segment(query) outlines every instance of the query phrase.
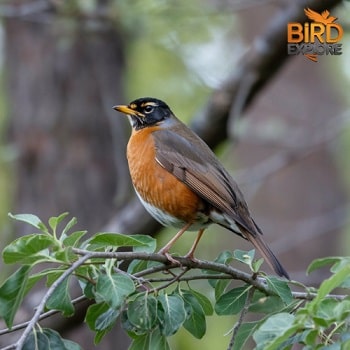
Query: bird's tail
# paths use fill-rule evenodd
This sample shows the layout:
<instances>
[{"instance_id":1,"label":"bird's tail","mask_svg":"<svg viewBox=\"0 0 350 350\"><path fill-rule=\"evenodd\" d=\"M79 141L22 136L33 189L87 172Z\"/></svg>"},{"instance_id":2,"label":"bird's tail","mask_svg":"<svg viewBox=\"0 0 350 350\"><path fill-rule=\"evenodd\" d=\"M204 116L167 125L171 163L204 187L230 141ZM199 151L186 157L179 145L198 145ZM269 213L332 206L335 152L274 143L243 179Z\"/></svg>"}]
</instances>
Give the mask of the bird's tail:
<instances>
[{"instance_id":1,"label":"bird's tail","mask_svg":"<svg viewBox=\"0 0 350 350\"><path fill-rule=\"evenodd\" d=\"M284 268L271 250L265 242L259 233L253 234L242 227L240 227L242 233L243 233L244 237L248 239L260 253L269 265L279 276L283 277L283 276L290 280L290 278L287 272Z\"/></svg>"}]
</instances>

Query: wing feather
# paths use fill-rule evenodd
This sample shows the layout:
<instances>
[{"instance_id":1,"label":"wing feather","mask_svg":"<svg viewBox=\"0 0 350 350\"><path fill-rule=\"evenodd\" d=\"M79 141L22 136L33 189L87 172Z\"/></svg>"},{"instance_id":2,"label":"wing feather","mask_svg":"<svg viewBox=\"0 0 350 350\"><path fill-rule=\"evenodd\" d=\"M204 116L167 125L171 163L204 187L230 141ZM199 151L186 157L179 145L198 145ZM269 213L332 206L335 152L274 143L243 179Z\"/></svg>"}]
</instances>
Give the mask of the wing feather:
<instances>
[{"instance_id":1,"label":"wing feather","mask_svg":"<svg viewBox=\"0 0 350 350\"><path fill-rule=\"evenodd\" d=\"M156 159L159 164L189 187L204 200L220 211L224 212L232 219L254 235L258 232L253 221L250 216L248 209L242 194L237 185L221 164L213 153L205 143L196 135L186 129L187 135L181 136L176 132L169 130L155 131L153 135L156 147ZM182 134L185 129L181 129ZM204 148L205 152L201 152Z\"/></svg>"},{"instance_id":2,"label":"wing feather","mask_svg":"<svg viewBox=\"0 0 350 350\"><path fill-rule=\"evenodd\" d=\"M179 121L171 130L154 131L153 133L156 149L156 159L159 164L169 172L184 183L205 201L220 212L224 213L237 224L240 232L232 228L232 226L219 223L241 236L249 240L261 253L271 267L278 275L283 276L289 279L288 273L283 267L270 249L263 240L261 236L262 233L260 229L251 217L246 203L238 186L206 144L194 133Z\"/></svg>"}]
</instances>

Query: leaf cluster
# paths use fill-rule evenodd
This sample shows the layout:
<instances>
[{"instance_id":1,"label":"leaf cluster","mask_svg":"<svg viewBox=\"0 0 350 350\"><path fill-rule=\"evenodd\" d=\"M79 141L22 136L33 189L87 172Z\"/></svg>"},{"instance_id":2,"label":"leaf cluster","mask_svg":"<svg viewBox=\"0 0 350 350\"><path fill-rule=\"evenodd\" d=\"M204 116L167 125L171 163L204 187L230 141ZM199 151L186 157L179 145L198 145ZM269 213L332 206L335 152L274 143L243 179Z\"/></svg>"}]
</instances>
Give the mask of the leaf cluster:
<instances>
[{"instance_id":1,"label":"leaf cluster","mask_svg":"<svg viewBox=\"0 0 350 350\"><path fill-rule=\"evenodd\" d=\"M295 344L302 344L305 349L343 349L350 344L349 320L350 300L347 296L329 295L336 287L348 291L350 284L350 258L337 257L317 260L310 265L309 272L331 264L331 276L321 284L318 290L259 272L262 260L254 261L254 250L248 252L237 250L233 252L223 251L214 262L194 261L179 256L180 265L169 263L165 257L155 253L156 243L152 237L141 235L130 236L114 233L100 232L87 239L86 231L74 231L75 218L69 219L65 213L57 217L50 218L46 226L38 217L29 214L11 215L14 220L25 222L35 228L35 232L17 239L5 247L2 253L5 264L19 264L18 269L0 285L0 316L6 323L7 329L0 331L0 335L19 328L24 330L19 340L6 348L41 349L60 349L75 350L80 349L79 345L63 338L54 330L41 328L39 322L42 318L60 311L65 318L75 313L75 304L82 299L90 299L92 303L86 311L85 322L95 334L95 343L99 343L108 332L112 330L118 318L131 340L130 350L147 349L170 349L168 339L182 327L199 340L207 333L206 317L215 313L219 315L237 315L237 322L233 327L229 349L243 349L249 340L256 342L255 349L290 349ZM26 296L42 279L48 288L32 319L21 324L14 325L14 319ZM70 291L73 280L77 281L81 289L81 298L72 299ZM250 275L232 267L236 264L243 264L251 270ZM244 322L245 313L250 313L255 321ZM290 284L303 289L303 293L291 291ZM203 283L207 283L208 294L203 293ZM119 252L121 247L130 251Z\"/></svg>"}]
</instances>

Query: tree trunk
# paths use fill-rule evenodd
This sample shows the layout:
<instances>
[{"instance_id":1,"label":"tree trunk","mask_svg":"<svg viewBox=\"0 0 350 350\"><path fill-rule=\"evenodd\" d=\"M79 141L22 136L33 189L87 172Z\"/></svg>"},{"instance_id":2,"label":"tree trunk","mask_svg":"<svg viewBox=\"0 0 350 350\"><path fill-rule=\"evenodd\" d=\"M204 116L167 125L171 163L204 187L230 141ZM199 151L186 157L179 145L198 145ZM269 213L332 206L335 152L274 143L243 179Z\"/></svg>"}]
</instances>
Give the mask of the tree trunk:
<instances>
[{"instance_id":1,"label":"tree trunk","mask_svg":"<svg viewBox=\"0 0 350 350\"><path fill-rule=\"evenodd\" d=\"M132 190L124 183L128 178L124 159L127 129L122 127L112 106L121 101L124 65L122 35L107 20L67 18L57 15L54 9L49 8L34 15L9 19L5 21L7 89L10 112L9 137L17 152L15 185L16 195L12 211L16 213L30 213L38 215L44 221L65 211L78 218L78 229L88 229L91 234L102 229L116 210L116 192L121 202ZM126 349L127 341L120 330L110 332L111 337L103 341L100 348ZM69 337L81 344L84 349L97 349L93 344L93 333L84 325L85 333L80 332ZM28 233L31 227L20 225L16 231L17 236ZM24 312L25 319L32 317L34 301ZM76 324L61 324L55 321L59 328L75 329Z\"/></svg>"}]
</instances>

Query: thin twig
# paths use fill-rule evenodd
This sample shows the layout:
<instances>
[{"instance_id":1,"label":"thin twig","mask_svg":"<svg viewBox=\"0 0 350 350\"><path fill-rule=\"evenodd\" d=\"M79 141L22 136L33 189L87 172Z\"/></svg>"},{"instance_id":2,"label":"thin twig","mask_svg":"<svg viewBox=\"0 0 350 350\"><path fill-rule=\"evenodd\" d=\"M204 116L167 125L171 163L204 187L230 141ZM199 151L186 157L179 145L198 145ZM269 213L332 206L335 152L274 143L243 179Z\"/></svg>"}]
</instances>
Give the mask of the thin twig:
<instances>
[{"instance_id":1,"label":"thin twig","mask_svg":"<svg viewBox=\"0 0 350 350\"><path fill-rule=\"evenodd\" d=\"M28 324L23 333L15 345L16 350L21 350L27 338L37 322L38 322L48 300L61 283L79 267L86 261L92 257L92 253L87 252L87 253L71 265L71 267L66 270L51 286L46 293L39 304L33 317Z\"/></svg>"},{"instance_id":2,"label":"thin twig","mask_svg":"<svg viewBox=\"0 0 350 350\"><path fill-rule=\"evenodd\" d=\"M246 299L245 304L240 314L240 316L237 322L234 327L232 332L232 336L227 350L232 350L234 345L235 340L239 329L243 322L243 320L248 311L250 305L254 294L255 289L253 287L249 289Z\"/></svg>"},{"instance_id":3,"label":"thin twig","mask_svg":"<svg viewBox=\"0 0 350 350\"><path fill-rule=\"evenodd\" d=\"M149 268L142 271L140 271L134 274L135 277L141 277L159 272L164 271L164 264L159 265ZM176 265L172 266L167 266L167 269L168 271L172 269L178 268L178 266L174 266Z\"/></svg>"},{"instance_id":4,"label":"thin twig","mask_svg":"<svg viewBox=\"0 0 350 350\"><path fill-rule=\"evenodd\" d=\"M9 328L3 329L0 330L0 336L2 335L11 333L27 327L30 321L25 321L27 322L20 323L14 326L10 329ZM41 314L39 320L40 321L47 318L52 316L60 312L59 310L50 310L46 312ZM86 300L86 297L82 295L76 298L71 301L73 305L77 304ZM0 349L3 350L3 349L4 348Z\"/></svg>"},{"instance_id":5,"label":"thin twig","mask_svg":"<svg viewBox=\"0 0 350 350\"><path fill-rule=\"evenodd\" d=\"M231 279L233 278L229 275L217 274L202 274L198 275L192 275L184 277L179 278L178 281L184 281L203 280L207 280L212 279L210 280L221 279ZM167 277L161 277L157 278L149 278L148 281L153 283L160 282L166 282L172 280L173 280L173 278Z\"/></svg>"},{"instance_id":6,"label":"thin twig","mask_svg":"<svg viewBox=\"0 0 350 350\"><path fill-rule=\"evenodd\" d=\"M162 285L158 287L153 289L154 290L150 290L150 292L153 292L161 290L166 288L172 284L179 281L183 275L187 273L189 270L189 268L186 268L177 275L173 276L173 278L169 280L169 281Z\"/></svg>"},{"instance_id":7,"label":"thin twig","mask_svg":"<svg viewBox=\"0 0 350 350\"><path fill-rule=\"evenodd\" d=\"M230 275L232 279L244 281L267 295L275 295L275 293L268 288L263 278L259 278L255 279L251 274L243 272L234 268L231 266L208 261L196 259L195 261L189 258L176 256L176 260L184 267L192 269L210 270L223 273ZM80 249L73 248L73 252L80 255L89 254L89 258L102 258L122 260L128 261L136 259L148 261L156 261L164 263L164 267L163 270L167 270L171 268L178 268L178 265L169 262L167 258L164 255L155 253L135 252L92 252Z\"/></svg>"},{"instance_id":8,"label":"thin twig","mask_svg":"<svg viewBox=\"0 0 350 350\"><path fill-rule=\"evenodd\" d=\"M126 276L135 281L140 285L143 285L149 282L149 281L141 277L138 277L132 274L120 269L116 267L114 267L113 270L116 273L118 273L122 275Z\"/></svg>"},{"instance_id":9,"label":"thin twig","mask_svg":"<svg viewBox=\"0 0 350 350\"><path fill-rule=\"evenodd\" d=\"M275 293L268 288L264 278L259 276L256 278L251 274L238 270L229 265L197 259L194 262L191 258L176 256L176 260L180 262L182 266L191 269L196 269L213 271L218 273L222 273L222 275L217 274L213 275L203 274L203 277L199 275L176 278L175 281L185 281L214 278L215 279L229 279L240 280L252 286L267 295L275 295ZM164 264L148 270L148 275L151 271L154 272L167 271L170 269L179 268L179 266L175 264L169 263L166 257L161 254L140 252L92 252L80 249L73 248L73 250L76 254L83 255L89 254L91 259L95 258L114 259L127 261L136 259L140 260L161 262ZM291 292L294 298L299 299L312 300L316 295L316 293L304 292ZM347 296L343 295L339 295L331 294L326 297L342 300ZM136 274L140 276L143 271L141 271ZM170 280L175 280L172 276Z\"/></svg>"},{"instance_id":10,"label":"thin twig","mask_svg":"<svg viewBox=\"0 0 350 350\"><path fill-rule=\"evenodd\" d=\"M313 300L317 295L317 293L303 292L292 292L293 298L296 299L304 300L309 301ZM331 299L335 299L339 301L341 301L348 297L348 295L344 295L338 294L340 295L334 294L329 294L324 298Z\"/></svg>"}]
</instances>

